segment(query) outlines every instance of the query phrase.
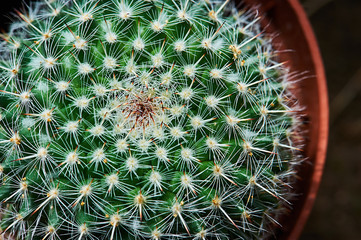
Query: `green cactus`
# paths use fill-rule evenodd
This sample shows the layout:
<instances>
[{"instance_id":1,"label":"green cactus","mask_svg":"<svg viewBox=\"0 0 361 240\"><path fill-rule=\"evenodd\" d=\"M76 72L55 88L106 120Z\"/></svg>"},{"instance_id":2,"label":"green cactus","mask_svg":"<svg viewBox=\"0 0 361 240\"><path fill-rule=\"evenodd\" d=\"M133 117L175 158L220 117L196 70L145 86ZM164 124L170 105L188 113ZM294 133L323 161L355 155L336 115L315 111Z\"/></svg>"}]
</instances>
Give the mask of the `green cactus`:
<instances>
[{"instance_id":1,"label":"green cactus","mask_svg":"<svg viewBox=\"0 0 361 240\"><path fill-rule=\"evenodd\" d=\"M238 10L230 1L198 0L43 0L31 3L26 11L18 12L18 20L11 24L9 34L2 34L0 69L0 163L1 236L10 236L17 239L192 239L259 239L270 234L279 213L291 197L289 186L295 178L294 164L300 163L297 144L299 107L290 90L295 77L278 61L269 37L263 31L254 10Z\"/></svg>"}]
</instances>

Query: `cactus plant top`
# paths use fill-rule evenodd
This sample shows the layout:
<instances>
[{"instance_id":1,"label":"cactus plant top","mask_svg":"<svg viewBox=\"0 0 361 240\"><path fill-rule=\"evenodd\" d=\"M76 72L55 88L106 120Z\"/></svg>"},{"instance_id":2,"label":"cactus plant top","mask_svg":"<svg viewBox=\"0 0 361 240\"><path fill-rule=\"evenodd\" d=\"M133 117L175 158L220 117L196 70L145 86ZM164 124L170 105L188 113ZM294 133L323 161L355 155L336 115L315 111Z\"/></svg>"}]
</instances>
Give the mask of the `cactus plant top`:
<instances>
[{"instance_id":1,"label":"cactus plant top","mask_svg":"<svg viewBox=\"0 0 361 240\"><path fill-rule=\"evenodd\" d=\"M264 34L255 11L238 10L230 1L154 0L44 0L32 3L23 11L17 12L18 20L11 24L9 33L0 35L3 39L0 48L0 185L1 217L0 234L18 239L200 239L258 239L268 235L277 221L278 213L291 197L288 188L295 174L292 166L298 162L296 143L298 107L289 90L294 76L278 62L269 37Z\"/></svg>"}]
</instances>

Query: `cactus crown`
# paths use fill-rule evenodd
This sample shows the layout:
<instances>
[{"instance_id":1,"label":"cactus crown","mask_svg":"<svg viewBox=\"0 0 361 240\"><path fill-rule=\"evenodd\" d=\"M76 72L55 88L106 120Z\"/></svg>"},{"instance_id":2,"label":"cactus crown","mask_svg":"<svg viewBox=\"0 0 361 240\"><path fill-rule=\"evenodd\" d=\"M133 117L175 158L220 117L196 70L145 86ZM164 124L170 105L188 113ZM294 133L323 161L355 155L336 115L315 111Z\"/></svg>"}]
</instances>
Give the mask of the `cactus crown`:
<instances>
[{"instance_id":1,"label":"cactus crown","mask_svg":"<svg viewBox=\"0 0 361 240\"><path fill-rule=\"evenodd\" d=\"M151 0L44 0L29 4L27 11L18 12L19 20L12 24L9 33L2 35L0 70L0 150L0 196L2 213L1 232L22 239L239 239L260 238L267 232L269 223L276 223L276 211L289 198L286 187L294 174L292 166L297 160L293 138L297 127L297 118L293 113L297 110L289 90L291 75L275 59L270 40L261 29L253 11L238 11L229 1Z\"/></svg>"}]
</instances>

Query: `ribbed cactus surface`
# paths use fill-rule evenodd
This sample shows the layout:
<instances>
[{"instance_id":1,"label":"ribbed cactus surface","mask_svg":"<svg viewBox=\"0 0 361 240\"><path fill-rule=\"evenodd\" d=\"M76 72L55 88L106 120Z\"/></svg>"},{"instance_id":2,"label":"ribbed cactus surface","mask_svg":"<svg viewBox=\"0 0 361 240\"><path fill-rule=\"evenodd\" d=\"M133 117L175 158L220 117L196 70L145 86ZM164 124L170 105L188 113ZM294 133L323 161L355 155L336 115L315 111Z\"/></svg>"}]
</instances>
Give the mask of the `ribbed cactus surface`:
<instances>
[{"instance_id":1,"label":"ribbed cactus surface","mask_svg":"<svg viewBox=\"0 0 361 240\"><path fill-rule=\"evenodd\" d=\"M199 0L43 0L32 3L24 10L17 13L19 19L10 26L10 33L2 35L3 41L0 47L0 166L1 236L19 239L154 239L258 239L266 236L277 223L277 214L290 197L288 189L295 174L292 167L298 160L294 139L297 135L297 106L289 90L293 77L277 60L277 55L271 46L271 39L264 34L255 11L247 11L237 8L229 1Z\"/></svg>"}]
</instances>

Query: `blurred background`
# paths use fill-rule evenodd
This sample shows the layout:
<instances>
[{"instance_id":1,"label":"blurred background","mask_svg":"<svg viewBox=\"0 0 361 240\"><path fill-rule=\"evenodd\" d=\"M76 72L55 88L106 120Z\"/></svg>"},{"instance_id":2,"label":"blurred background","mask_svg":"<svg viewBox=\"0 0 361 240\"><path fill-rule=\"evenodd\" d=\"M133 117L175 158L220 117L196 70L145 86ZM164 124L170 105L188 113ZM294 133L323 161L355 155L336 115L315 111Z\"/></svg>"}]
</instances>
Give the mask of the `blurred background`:
<instances>
[{"instance_id":1,"label":"blurred background","mask_svg":"<svg viewBox=\"0 0 361 240\"><path fill-rule=\"evenodd\" d=\"M361 239L361 26L361 0L301 0L308 15L318 40L325 67L329 93L330 115L330 132L327 159L319 192L313 209L300 240L306 240Z\"/></svg>"},{"instance_id":2,"label":"blurred background","mask_svg":"<svg viewBox=\"0 0 361 240\"><path fill-rule=\"evenodd\" d=\"M361 239L361 0L300 0L308 15L316 35L324 61L328 84L330 107L330 134L327 160L319 193L312 212L300 240L338 240ZM6 29L5 22L9 22L10 12L20 7L22 1L18 0L7 1L1 0L0 28Z\"/></svg>"}]
</instances>

